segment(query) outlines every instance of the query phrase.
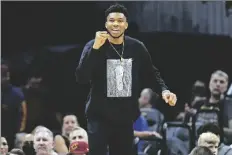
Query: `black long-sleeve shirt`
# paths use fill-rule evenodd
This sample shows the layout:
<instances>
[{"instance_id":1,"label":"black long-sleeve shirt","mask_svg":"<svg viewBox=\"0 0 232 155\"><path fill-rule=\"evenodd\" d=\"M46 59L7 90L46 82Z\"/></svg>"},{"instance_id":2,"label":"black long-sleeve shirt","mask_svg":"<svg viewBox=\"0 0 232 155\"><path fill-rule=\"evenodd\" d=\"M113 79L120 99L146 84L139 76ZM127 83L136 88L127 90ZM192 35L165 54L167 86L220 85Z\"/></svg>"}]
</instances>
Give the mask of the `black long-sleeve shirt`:
<instances>
[{"instance_id":1,"label":"black long-sleeve shirt","mask_svg":"<svg viewBox=\"0 0 232 155\"><path fill-rule=\"evenodd\" d=\"M159 72L157 68L153 66L150 56L146 48L143 43L131 37L125 36L123 58L124 59L121 63L120 57L107 40L105 44L97 50L93 49L94 40L89 41L85 46L76 71L76 78L79 83L91 83L91 88L90 93L88 99L86 111L87 117L93 119L100 119L112 122L119 123L125 123L132 122L132 120L135 120L138 115L138 106L137 102L141 89L144 88L144 83L147 83L147 77L153 77L161 89L162 91L168 89L161 77ZM118 47L123 45L113 45L121 55L122 47L119 51Z\"/></svg>"}]
</instances>

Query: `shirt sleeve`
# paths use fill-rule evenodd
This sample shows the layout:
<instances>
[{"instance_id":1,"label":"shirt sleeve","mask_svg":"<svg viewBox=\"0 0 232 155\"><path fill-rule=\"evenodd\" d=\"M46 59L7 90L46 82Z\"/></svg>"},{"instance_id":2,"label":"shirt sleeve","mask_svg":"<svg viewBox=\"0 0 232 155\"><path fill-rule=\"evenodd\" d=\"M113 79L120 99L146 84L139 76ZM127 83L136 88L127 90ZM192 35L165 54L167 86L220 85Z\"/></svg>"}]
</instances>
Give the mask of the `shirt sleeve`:
<instances>
[{"instance_id":1,"label":"shirt sleeve","mask_svg":"<svg viewBox=\"0 0 232 155\"><path fill-rule=\"evenodd\" d=\"M161 90L161 91L168 90L168 88L165 83L163 79L161 77L159 70L153 65L151 57L147 49L143 43L141 41L141 48L142 69L144 74L143 76L151 77L155 79L155 81L159 86Z\"/></svg>"},{"instance_id":2,"label":"shirt sleeve","mask_svg":"<svg viewBox=\"0 0 232 155\"><path fill-rule=\"evenodd\" d=\"M95 64L97 61L99 54L100 51L92 48L94 42L92 41L91 41L87 43L84 48L80 59L78 67L77 66L76 71L75 73L77 82L82 84L86 84L90 82L93 68Z\"/></svg>"}]
</instances>

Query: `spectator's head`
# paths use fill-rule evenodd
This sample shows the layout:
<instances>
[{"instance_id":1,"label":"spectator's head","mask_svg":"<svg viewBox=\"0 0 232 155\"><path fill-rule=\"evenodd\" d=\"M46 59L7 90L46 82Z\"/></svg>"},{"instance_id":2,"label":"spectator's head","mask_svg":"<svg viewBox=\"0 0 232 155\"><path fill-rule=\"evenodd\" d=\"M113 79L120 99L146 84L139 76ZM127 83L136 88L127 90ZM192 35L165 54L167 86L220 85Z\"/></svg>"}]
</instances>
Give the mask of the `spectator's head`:
<instances>
[{"instance_id":1,"label":"spectator's head","mask_svg":"<svg viewBox=\"0 0 232 155\"><path fill-rule=\"evenodd\" d=\"M25 155L25 153L20 149L15 148L10 151L10 155Z\"/></svg>"},{"instance_id":2,"label":"spectator's head","mask_svg":"<svg viewBox=\"0 0 232 155\"><path fill-rule=\"evenodd\" d=\"M36 130L38 130L40 128L47 128L41 125L38 126L36 126L31 133L33 136L35 134Z\"/></svg>"},{"instance_id":3,"label":"spectator's head","mask_svg":"<svg viewBox=\"0 0 232 155\"><path fill-rule=\"evenodd\" d=\"M50 154L52 153L54 147L53 134L50 130L44 127L42 127L38 128L35 132L34 137L34 148L37 155Z\"/></svg>"},{"instance_id":4,"label":"spectator's head","mask_svg":"<svg viewBox=\"0 0 232 155\"><path fill-rule=\"evenodd\" d=\"M8 149L8 144L6 138L5 137L1 137L1 145L0 154L2 155L6 155L6 152L7 154L9 147Z\"/></svg>"},{"instance_id":5,"label":"spectator's head","mask_svg":"<svg viewBox=\"0 0 232 155\"><path fill-rule=\"evenodd\" d=\"M79 126L79 124L76 116L74 115L69 114L71 115L66 115L63 117L62 132L63 135L68 136L70 133L75 127Z\"/></svg>"},{"instance_id":6,"label":"spectator's head","mask_svg":"<svg viewBox=\"0 0 232 155\"><path fill-rule=\"evenodd\" d=\"M140 108L145 107L149 105L150 107L153 103L151 102L154 102L158 97L158 95L157 94L153 92L153 90L149 88L144 88L146 89L143 89L140 95L139 102L139 106L142 107Z\"/></svg>"},{"instance_id":7,"label":"spectator's head","mask_svg":"<svg viewBox=\"0 0 232 155\"><path fill-rule=\"evenodd\" d=\"M7 62L3 60L2 59L1 66L1 83L2 87L3 87L7 86L10 82L10 75L9 66Z\"/></svg>"},{"instance_id":8,"label":"spectator's head","mask_svg":"<svg viewBox=\"0 0 232 155\"><path fill-rule=\"evenodd\" d=\"M22 148L25 137L27 134L25 133L17 133L15 139L15 148L23 149Z\"/></svg>"},{"instance_id":9,"label":"spectator's head","mask_svg":"<svg viewBox=\"0 0 232 155\"><path fill-rule=\"evenodd\" d=\"M214 155L209 148L201 146L197 146L199 147L195 147L191 152L189 155Z\"/></svg>"},{"instance_id":10,"label":"spectator's head","mask_svg":"<svg viewBox=\"0 0 232 155\"><path fill-rule=\"evenodd\" d=\"M128 20L127 22L128 14L127 10L123 5L117 4L111 6L105 11L105 15L106 19L105 27L110 35L111 37L116 38L116 39L122 37L125 31L128 27Z\"/></svg>"},{"instance_id":11,"label":"spectator's head","mask_svg":"<svg viewBox=\"0 0 232 155\"><path fill-rule=\"evenodd\" d=\"M213 72L210 79L209 86L210 91L211 95L215 96L219 96L219 97L226 92L228 86L228 82L229 78L227 74L227 73L224 72L220 70L216 70L218 71Z\"/></svg>"},{"instance_id":12,"label":"spectator's head","mask_svg":"<svg viewBox=\"0 0 232 155\"><path fill-rule=\"evenodd\" d=\"M77 141L84 141L88 143L88 137L87 133L83 128L79 127L75 127L70 133L69 135L69 139L70 143Z\"/></svg>"},{"instance_id":13,"label":"spectator's head","mask_svg":"<svg viewBox=\"0 0 232 155\"><path fill-rule=\"evenodd\" d=\"M35 151L33 145L34 145L33 140L34 138L32 134L27 134L25 137L22 149L23 149L24 153L27 155L34 155L35 153Z\"/></svg>"},{"instance_id":14,"label":"spectator's head","mask_svg":"<svg viewBox=\"0 0 232 155\"><path fill-rule=\"evenodd\" d=\"M69 148L69 152L73 155L87 155L85 154L89 152L89 147L87 142L85 141L75 141L71 143Z\"/></svg>"},{"instance_id":15,"label":"spectator's head","mask_svg":"<svg viewBox=\"0 0 232 155\"><path fill-rule=\"evenodd\" d=\"M220 141L219 137L216 135L210 132L205 132L207 133L202 133L199 137L198 142L198 146L201 146L206 147L210 149L214 155L217 155L218 153L218 148Z\"/></svg>"},{"instance_id":16,"label":"spectator's head","mask_svg":"<svg viewBox=\"0 0 232 155\"><path fill-rule=\"evenodd\" d=\"M194 84L192 90L192 95L194 96L198 96L202 97L206 96L206 88L205 83L199 80L197 80Z\"/></svg>"},{"instance_id":17,"label":"spectator's head","mask_svg":"<svg viewBox=\"0 0 232 155\"><path fill-rule=\"evenodd\" d=\"M217 125L213 123L208 123L204 125L203 125L197 130L197 134L200 135L203 133L211 132L212 133L216 135L220 138L221 132L221 131L218 125Z\"/></svg>"}]
</instances>

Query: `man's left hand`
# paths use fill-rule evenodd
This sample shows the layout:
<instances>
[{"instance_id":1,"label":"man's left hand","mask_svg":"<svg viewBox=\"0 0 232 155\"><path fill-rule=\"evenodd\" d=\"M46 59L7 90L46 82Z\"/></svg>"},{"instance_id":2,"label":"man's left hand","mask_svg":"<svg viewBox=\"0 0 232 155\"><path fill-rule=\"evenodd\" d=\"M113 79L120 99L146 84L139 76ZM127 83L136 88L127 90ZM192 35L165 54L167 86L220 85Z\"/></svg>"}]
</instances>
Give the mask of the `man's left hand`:
<instances>
[{"instance_id":1,"label":"man's left hand","mask_svg":"<svg viewBox=\"0 0 232 155\"><path fill-rule=\"evenodd\" d=\"M167 90L166 90L162 92L162 97L166 103L167 103L171 106L175 106L177 101L177 98L175 94Z\"/></svg>"}]
</instances>

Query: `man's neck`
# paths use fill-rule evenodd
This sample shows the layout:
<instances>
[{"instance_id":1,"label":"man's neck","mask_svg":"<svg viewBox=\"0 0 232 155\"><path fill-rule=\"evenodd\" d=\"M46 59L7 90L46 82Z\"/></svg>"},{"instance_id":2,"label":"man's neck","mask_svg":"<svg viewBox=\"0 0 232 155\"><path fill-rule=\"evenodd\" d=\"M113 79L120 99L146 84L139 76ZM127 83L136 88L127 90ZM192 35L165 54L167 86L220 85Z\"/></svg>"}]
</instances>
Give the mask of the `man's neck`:
<instances>
[{"instance_id":1,"label":"man's neck","mask_svg":"<svg viewBox=\"0 0 232 155\"><path fill-rule=\"evenodd\" d=\"M221 95L215 95L211 94L209 101L211 103L218 103L221 99Z\"/></svg>"},{"instance_id":2,"label":"man's neck","mask_svg":"<svg viewBox=\"0 0 232 155\"><path fill-rule=\"evenodd\" d=\"M118 38L114 38L111 36L108 38L110 43L117 44L122 44L124 40L124 35L122 35L122 36Z\"/></svg>"}]
</instances>

